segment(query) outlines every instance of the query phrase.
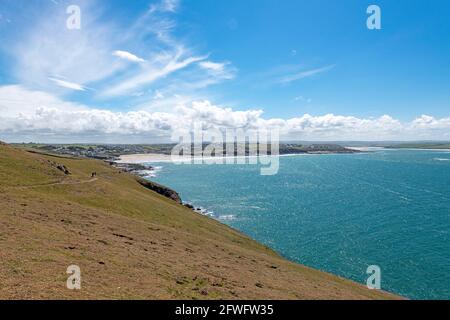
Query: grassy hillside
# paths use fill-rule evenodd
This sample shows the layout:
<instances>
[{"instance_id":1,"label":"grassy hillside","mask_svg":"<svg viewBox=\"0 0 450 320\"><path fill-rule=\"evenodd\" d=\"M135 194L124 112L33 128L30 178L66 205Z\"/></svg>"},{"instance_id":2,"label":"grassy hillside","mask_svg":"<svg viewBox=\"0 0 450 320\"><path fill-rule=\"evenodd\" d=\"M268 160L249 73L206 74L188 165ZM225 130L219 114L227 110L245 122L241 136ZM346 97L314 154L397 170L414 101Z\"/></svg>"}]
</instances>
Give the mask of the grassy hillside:
<instances>
[{"instance_id":1,"label":"grassy hillside","mask_svg":"<svg viewBox=\"0 0 450 320\"><path fill-rule=\"evenodd\" d=\"M284 260L269 249L224 225L195 213L171 200L142 187L133 177L100 161L53 156L27 152L0 144L0 299L42 299L46 298L109 299L216 299L321 299L325 298L376 299L394 297L383 292L368 290L364 286ZM66 268L72 264L80 265L83 284L81 290L67 290L66 285ZM71 172L70 176L57 168L62 164ZM97 178L90 178L93 171L97 171Z\"/></svg>"}]
</instances>

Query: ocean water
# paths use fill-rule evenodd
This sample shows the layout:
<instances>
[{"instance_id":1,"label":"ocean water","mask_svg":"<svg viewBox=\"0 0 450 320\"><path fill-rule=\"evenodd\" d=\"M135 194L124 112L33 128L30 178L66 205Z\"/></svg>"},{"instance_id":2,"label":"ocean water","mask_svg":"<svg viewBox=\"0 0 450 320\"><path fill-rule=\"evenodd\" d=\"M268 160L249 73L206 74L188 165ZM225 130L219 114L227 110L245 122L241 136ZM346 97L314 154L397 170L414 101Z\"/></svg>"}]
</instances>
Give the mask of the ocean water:
<instances>
[{"instance_id":1,"label":"ocean water","mask_svg":"<svg viewBox=\"0 0 450 320\"><path fill-rule=\"evenodd\" d=\"M381 269L381 288L414 299L450 299L450 152L413 150L379 150L372 153L344 155L305 155L281 157L279 173L273 176L261 176L258 165L178 165L161 162L159 173L151 179L177 190L184 201L209 210L213 217L237 229L272 248L288 259L366 284L368 265L378 265Z\"/></svg>"}]
</instances>

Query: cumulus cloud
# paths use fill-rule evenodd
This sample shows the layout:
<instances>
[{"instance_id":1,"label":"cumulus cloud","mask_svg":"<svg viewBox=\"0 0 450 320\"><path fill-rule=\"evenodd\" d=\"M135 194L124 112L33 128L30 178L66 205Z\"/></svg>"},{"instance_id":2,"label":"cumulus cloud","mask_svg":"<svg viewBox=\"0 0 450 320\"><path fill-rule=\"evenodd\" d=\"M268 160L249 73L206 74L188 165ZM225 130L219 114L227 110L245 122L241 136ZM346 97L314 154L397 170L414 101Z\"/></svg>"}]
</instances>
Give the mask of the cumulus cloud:
<instances>
[{"instance_id":1,"label":"cumulus cloud","mask_svg":"<svg viewBox=\"0 0 450 320\"><path fill-rule=\"evenodd\" d=\"M153 136L168 141L172 138L176 138L178 133L191 129L194 124L201 123L205 129L242 128L248 130L262 130L279 129L282 139L309 140L364 140L439 139L450 138L450 117L438 119L431 116L423 115L410 122L402 122L388 115L384 115L377 118L366 118L329 114L317 116L307 114L288 119L264 118L262 109L252 109L241 111L236 111L230 108L215 105L208 101L197 101L177 106L173 112L152 112L141 110L122 112L103 110L61 100L44 92L28 90L20 86L2 86L0 90L0 137L13 134L17 138L27 136L42 141L52 134L67 135L71 137L88 137L93 134L100 140L111 135L121 136L126 140L136 141L136 138L143 137L139 142L145 142L144 137Z\"/></svg>"},{"instance_id":2,"label":"cumulus cloud","mask_svg":"<svg viewBox=\"0 0 450 320\"><path fill-rule=\"evenodd\" d=\"M0 88L0 132L11 132L18 135L25 133L47 134L51 133L68 135L72 134L87 135L92 133L106 135L113 133L125 135L152 133L157 134L157 130L165 130L167 135L173 121L173 115L160 113L151 113L143 111L121 112L115 112L88 107L80 104L65 102L56 97L43 92L28 90L20 86L5 86Z\"/></svg>"},{"instance_id":3,"label":"cumulus cloud","mask_svg":"<svg viewBox=\"0 0 450 320\"><path fill-rule=\"evenodd\" d=\"M425 115L421 115L421 116L414 120L412 123L413 128L420 129L427 129L436 130L445 129L450 127L450 117L445 118L437 119L431 116Z\"/></svg>"}]
</instances>

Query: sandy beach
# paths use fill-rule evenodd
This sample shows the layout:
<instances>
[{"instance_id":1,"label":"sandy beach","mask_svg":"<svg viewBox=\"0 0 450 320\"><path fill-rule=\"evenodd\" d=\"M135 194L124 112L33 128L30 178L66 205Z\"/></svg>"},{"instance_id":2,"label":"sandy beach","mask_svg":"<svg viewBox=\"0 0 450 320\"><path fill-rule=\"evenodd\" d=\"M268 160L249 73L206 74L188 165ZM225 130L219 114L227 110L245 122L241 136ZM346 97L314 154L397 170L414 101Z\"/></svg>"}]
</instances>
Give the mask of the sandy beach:
<instances>
[{"instance_id":1,"label":"sandy beach","mask_svg":"<svg viewBox=\"0 0 450 320\"><path fill-rule=\"evenodd\" d=\"M171 155L159 154L132 154L128 155L121 155L119 160L115 162L119 163L134 163L155 162L172 162L172 160Z\"/></svg>"},{"instance_id":2,"label":"sandy beach","mask_svg":"<svg viewBox=\"0 0 450 320\"><path fill-rule=\"evenodd\" d=\"M196 159L200 159L204 161L213 160L221 161L227 158L240 159L258 158L261 156L245 156L217 157L183 157L181 156L177 158L170 155L160 154L150 154L139 154L121 155L119 160L115 161L118 163L127 163L132 164L136 163L167 162L181 163L182 162L188 162L192 161ZM297 154L287 154L272 156L275 157L303 156L310 156L316 154L302 153Z\"/></svg>"}]
</instances>

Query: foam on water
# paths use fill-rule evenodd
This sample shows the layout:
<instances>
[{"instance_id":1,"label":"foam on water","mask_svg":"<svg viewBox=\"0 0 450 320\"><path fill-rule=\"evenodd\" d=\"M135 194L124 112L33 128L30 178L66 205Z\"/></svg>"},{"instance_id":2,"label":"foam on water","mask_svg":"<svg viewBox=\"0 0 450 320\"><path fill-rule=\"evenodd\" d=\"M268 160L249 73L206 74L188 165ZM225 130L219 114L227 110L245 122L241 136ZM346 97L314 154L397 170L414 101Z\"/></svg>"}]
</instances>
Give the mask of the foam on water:
<instances>
[{"instance_id":1,"label":"foam on water","mask_svg":"<svg viewBox=\"0 0 450 320\"><path fill-rule=\"evenodd\" d=\"M233 215L229 215L231 214L227 215L219 215L218 218L220 220L234 220L237 218Z\"/></svg>"}]
</instances>

